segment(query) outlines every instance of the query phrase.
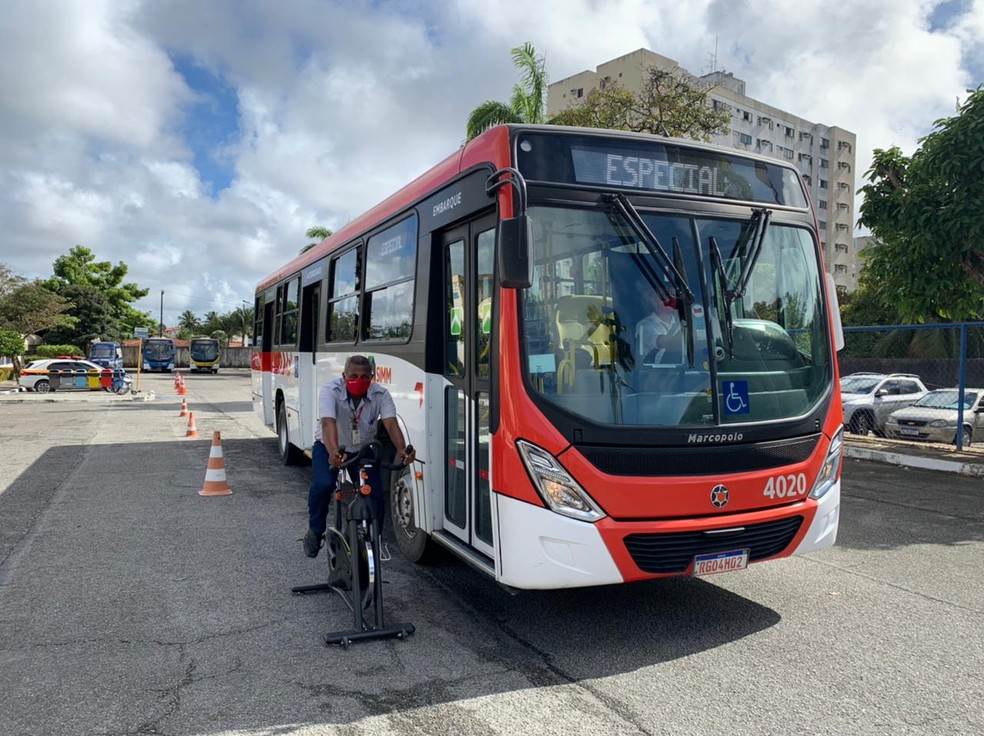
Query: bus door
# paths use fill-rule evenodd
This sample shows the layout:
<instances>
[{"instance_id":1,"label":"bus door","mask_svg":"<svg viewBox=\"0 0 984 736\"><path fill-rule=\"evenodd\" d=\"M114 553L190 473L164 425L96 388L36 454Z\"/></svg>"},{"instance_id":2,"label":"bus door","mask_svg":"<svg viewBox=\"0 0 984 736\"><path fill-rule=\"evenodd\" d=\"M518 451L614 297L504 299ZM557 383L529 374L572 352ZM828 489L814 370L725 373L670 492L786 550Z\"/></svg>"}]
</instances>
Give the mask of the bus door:
<instances>
[{"instance_id":1,"label":"bus door","mask_svg":"<svg viewBox=\"0 0 984 736\"><path fill-rule=\"evenodd\" d=\"M442 235L445 301L444 318L444 376L449 382L444 395L444 436L446 456L444 487L443 527L445 531L494 560L492 524L490 464L490 370L494 328L492 316L495 217L488 216L445 231Z\"/></svg>"},{"instance_id":2,"label":"bus door","mask_svg":"<svg viewBox=\"0 0 984 736\"><path fill-rule=\"evenodd\" d=\"M314 283L303 285L302 290L299 335L299 355L296 363L297 371L297 384L300 398L298 408L300 432L294 439L295 444L303 449L312 447L318 407L317 400L319 388L317 384L317 347L321 328L321 280Z\"/></svg>"}]
</instances>

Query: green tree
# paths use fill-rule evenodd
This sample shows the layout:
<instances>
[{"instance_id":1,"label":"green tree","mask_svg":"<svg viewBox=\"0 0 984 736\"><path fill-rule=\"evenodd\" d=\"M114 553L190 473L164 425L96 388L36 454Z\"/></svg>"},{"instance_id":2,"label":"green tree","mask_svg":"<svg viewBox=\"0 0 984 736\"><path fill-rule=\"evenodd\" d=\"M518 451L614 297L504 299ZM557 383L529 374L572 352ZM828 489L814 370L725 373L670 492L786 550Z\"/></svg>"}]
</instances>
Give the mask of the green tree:
<instances>
[{"instance_id":1,"label":"green tree","mask_svg":"<svg viewBox=\"0 0 984 736\"><path fill-rule=\"evenodd\" d=\"M217 329L224 331L230 338L238 338L243 335L249 335L252 327L252 310L245 307L241 307L220 316Z\"/></svg>"},{"instance_id":2,"label":"green tree","mask_svg":"<svg viewBox=\"0 0 984 736\"><path fill-rule=\"evenodd\" d=\"M507 123L517 123L538 124L551 121L546 120L546 98L548 79L545 67L545 57L537 55L533 46L528 42L511 50L513 64L521 73L521 82L514 86L509 104L496 101L486 101L474 109L469 115L466 127L466 139L471 140L492 126Z\"/></svg>"},{"instance_id":3,"label":"green tree","mask_svg":"<svg viewBox=\"0 0 984 736\"><path fill-rule=\"evenodd\" d=\"M641 93L635 95L617 83L609 81L603 89L593 89L580 101L556 115L553 122L564 125L614 129L707 141L715 134L728 132L731 114L723 108L719 109L710 104L710 93L713 87L679 69L665 70L654 66L647 68Z\"/></svg>"},{"instance_id":4,"label":"green tree","mask_svg":"<svg viewBox=\"0 0 984 736\"><path fill-rule=\"evenodd\" d=\"M221 328L220 318L219 313L214 310L207 312L201 325L201 330L207 334L209 334L214 331Z\"/></svg>"},{"instance_id":5,"label":"green tree","mask_svg":"<svg viewBox=\"0 0 984 736\"><path fill-rule=\"evenodd\" d=\"M71 312L74 318L73 324L54 327L43 334L47 344L73 344L86 347L93 341L112 336L116 326L115 313L107 297L99 287L86 284L70 284L62 288L60 295L72 303Z\"/></svg>"},{"instance_id":6,"label":"green tree","mask_svg":"<svg viewBox=\"0 0 984 736\"><path fill-rule=\"evenodd\" d=\"M882 305L894 305L903 320L916 323L974 320L984 319L984 85L972 91L954 116L935 121L933 131L919 141L920 146L910 158L897 147L876 150L866 178L869 183L861 188L860 224L869 228L880 242L866 250L866 261L861 278L861 288L871 290L867 297Z\"/></svg>"},{"instance_id":7,"label":"green tree","mask_svg":"<svg viewBox=\"0 0 984 736\"><path fill-rule=\"evenodd\" d=\"M69 313L73 306L69 300L48 290L39 280L29 283L23 283L0 297L0 329L6 329L17 333L23 338L33 334L41 333L54 327L71 326L75 323L75 318Z\"/></svg>"},{"instance_id":8,"label":"green tree","mask_svg":"<svg viewBox=\"0 0 984 736\"><path fill-rule=\"evenodd\" d=\"M231 336L246 336L247 338L252 334L253 320L253 308L244 306L233 311L223 317L223 329Z\"/></svg>"},{"instance_id":9,"label":"green tree","mask_svg":"<svg viewBox=\"0 0 984 736\"><path fill-rule=\"evenodd\" d=\"M11 358L13 365L13 372L15 379L19 374L21 365L20 358L24 350L24 340L22 336L12 330L0 329L0 355Z\"/></svg>"},{"instance_id":10,"label":"green tree","mask_svg":"<svg viewBox=\"0 0 984 736\"><path fill-rule=\"evenodd\" d=\"M134 326L156 327L156 322L146 314L135 309L130 305L148 294L150 290L141 288L135 283L123 283L129 268L122 261L114 266L109 261L97 261L92 250L76 244L68 254L58 257L53 264L53 276L44 283L48 289L58 294L63 294L69 286L92 286L102 291L108 301L113 317L112 331L118 334L131 333Z\"/></svg>"},{"instance_id":11,"label":"green tree","mask_svg":"<svg viewBox=\"0 0 984 736\"><path fill-rule=\"evenodd\" d=\"M193 333L201 327L201 323L198 317L191 310L185 310L179 317L178 323L181 328L189 333Z\"/></svg>"},{"instance_id":12,"label":"green tree","mask_svg":"<svg viewBox=\"0 0 984 736\"><path fill-rule=\"evenodd\" d=\"M319 243L333 234L331 229L321 226L312 226L306 231L306 235L308 238L315 239L315 242L311 242L300 249L299 254L303 253L319 244Z\"/></svg>"}]
</instances>

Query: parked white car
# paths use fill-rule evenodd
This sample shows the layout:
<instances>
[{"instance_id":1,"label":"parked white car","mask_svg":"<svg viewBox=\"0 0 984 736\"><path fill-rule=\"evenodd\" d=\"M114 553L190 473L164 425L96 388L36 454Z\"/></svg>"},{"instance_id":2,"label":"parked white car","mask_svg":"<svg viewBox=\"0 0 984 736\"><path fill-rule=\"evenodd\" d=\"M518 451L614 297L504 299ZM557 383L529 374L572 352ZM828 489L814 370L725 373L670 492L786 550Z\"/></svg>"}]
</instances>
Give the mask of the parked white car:
<instances>
[{"instance_id":1,"label":"parked white car","mask_svg":"<svg viewBox=\"0 0 984 736\"><path fill-rule=\"evenodd\" d=\"M865 435L871 432L883 437L885 424L891 413L914 403L929 391L917 375L909 374L898 374L856 373L841 378L841 388L844 426L854 434Z\"/></svg>"},{"instance_id":2,"label":"parked white car","mask_svg":"<svg viewBox=\"0 0 984 736\"><path fill-rule=\"evenodd\" d=\"M909 407L897 411L890 415L885 426L886 433L889 437L946 443L956 443L958 422L959 393L957 387L931 391ZM984 437L984 390L976 388L965 388L962 432L962 446L969 446L974 438Z\"/></svg>"}]
</instances>

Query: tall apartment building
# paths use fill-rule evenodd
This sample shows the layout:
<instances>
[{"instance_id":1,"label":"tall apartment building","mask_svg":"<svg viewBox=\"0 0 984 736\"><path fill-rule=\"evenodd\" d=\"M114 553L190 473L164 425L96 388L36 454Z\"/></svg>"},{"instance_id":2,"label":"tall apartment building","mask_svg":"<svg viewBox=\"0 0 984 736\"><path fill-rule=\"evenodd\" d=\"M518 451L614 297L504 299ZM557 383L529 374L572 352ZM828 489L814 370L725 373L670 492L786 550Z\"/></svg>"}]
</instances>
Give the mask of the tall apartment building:
<instances>
[{"instance_id":1,"label":"tall apartment building","mask_svg":"<svg viewBox=\"0 0 984 736\"><path fill-rule=\"evenodd\" d=\"M747 96L745 92L745 82L728 73L717 71L698 78L712 87L709 96L714 107L727 109L731 117L730 131L713 137L711 142L721 146L750 151L766 156L791 162L799 169L817 210L826 266L840 290L850 292L857 288L857 275L860 265L853 242L856 134L839 127L811 122ZM547 104L548 116L577 103L591 90L614 82L634 93L640 93L650 67L693 76L673 60L646 49L641 49L599 65L595 71L585 71L549 85Z\"/></svg>"}]
</instances>

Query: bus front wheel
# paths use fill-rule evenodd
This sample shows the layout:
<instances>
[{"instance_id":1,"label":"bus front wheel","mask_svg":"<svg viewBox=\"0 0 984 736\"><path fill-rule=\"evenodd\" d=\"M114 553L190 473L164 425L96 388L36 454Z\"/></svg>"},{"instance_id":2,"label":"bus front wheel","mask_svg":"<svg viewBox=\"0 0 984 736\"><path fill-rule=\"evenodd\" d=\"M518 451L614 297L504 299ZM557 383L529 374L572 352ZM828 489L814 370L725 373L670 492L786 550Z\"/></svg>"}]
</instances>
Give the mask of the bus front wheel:
<instances>
[{"instance_id":1,"label":"bus front wheel","mask_svg":"<svg viewBox=\"0 0 984 736\"><path fill-rule=\"evenodd\" d=\"M434 557L434 544L427 533L418 527L416 523L417 510L414 503L413 488L414 484L412 465L400 470L393 470L390 498L391 516L395 539L402 554L413 562L426 563Z\"/></svg>"},{"instance_id":2,"label":"bus front wheel","mask_svg":"<svg viewBox=\"0 0 984 736\"><path fill-rule=\"evenodd\" d=\"M303 455L300 450L290 442L285 405L280 402L277 409L277 426L278 448L282 463L287 466L300 465Z\"/></svg>"}]
</instances>

